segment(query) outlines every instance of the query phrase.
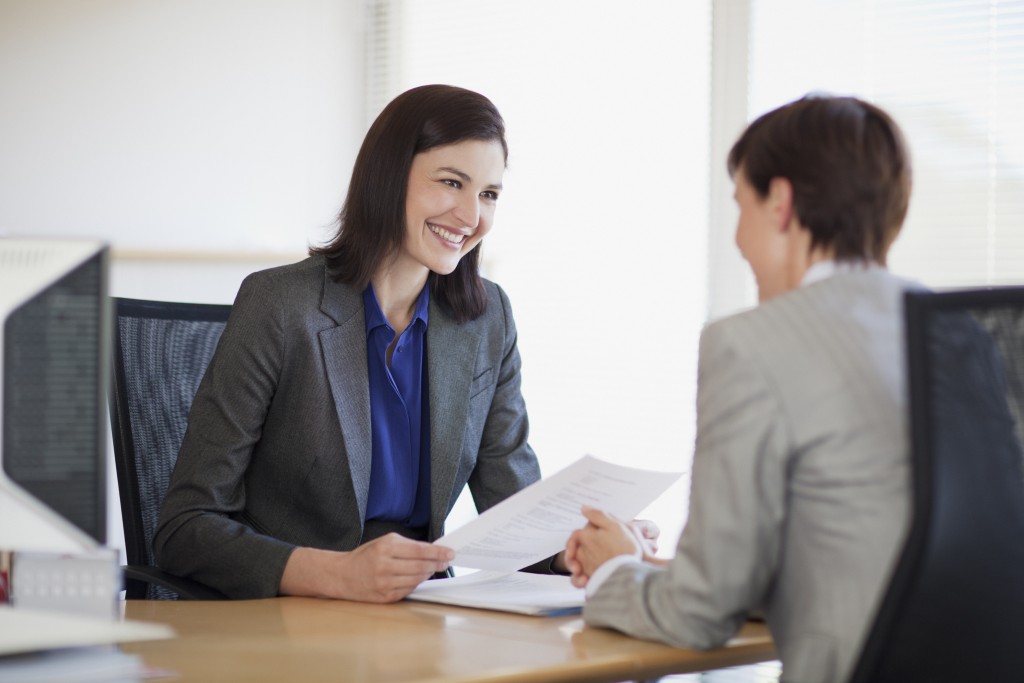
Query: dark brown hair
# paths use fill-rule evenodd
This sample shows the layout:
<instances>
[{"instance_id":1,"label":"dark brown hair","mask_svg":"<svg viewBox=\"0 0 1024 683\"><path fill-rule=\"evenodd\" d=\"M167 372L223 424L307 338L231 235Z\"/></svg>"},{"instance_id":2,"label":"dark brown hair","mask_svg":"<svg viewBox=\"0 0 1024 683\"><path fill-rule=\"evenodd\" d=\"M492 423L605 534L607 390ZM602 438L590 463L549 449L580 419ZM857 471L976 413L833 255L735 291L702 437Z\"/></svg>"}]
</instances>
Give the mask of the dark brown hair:
<instances>
[{"instance_id":1,"label":"dark brown hair","mask_svg":"<svg viewBox=\"0 0 1024 683\"><path fill-rule=\"evenodd\" d=\"M764 114L752 123L733 146L728 157L728 171L733 178L739 169L760 197L766 197L772 178L784 177L792 184L794 205L798 221L811 232L811 246L832 249L836 260L868 260L884 264L888 250L898 233L906 216L911 188L911 167L909 155L902 133L892 118L880 108L854 97L809 95Z\"/></svg>"},{"instance_id":2,"label":"dark brown hair","mask_svg":"<svg viewBox=\"0 0 1024 683\"><path fill-rule=\"evenodd\" d=\"M356 158L345 203L339 215L336 235L323 247L311 247L310 253L326 255L334 280L364 289L377 269L401 247L405 234L407 185L413 157L430 149L467 140L497 141L501 144L506 162L508 153L503 120L496 107L485 97L472 91L448 85L425 85L404 92L389 103L372 124ZM463 257L450 275L429 274L431 293L446 311L461 322L479 317L486 309L487 297L479 272L480 244Z\"/></svg>"}]
</instances>

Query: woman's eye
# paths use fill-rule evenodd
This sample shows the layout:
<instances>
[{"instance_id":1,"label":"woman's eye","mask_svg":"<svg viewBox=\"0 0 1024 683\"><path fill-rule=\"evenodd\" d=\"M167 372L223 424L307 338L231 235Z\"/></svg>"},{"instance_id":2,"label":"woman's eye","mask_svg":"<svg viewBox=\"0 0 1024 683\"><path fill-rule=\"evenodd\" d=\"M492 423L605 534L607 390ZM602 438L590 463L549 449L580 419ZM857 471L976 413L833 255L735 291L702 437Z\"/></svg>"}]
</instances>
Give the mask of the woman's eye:
<instances>
[{"instance_id":1,"label":"woman's eye","mask_svg":"<svg viewBox=\"0 0 1024 683\"><path fill-rule=\"evenodd\" d=\"M481 197L490 201L497 201L498 197L498 193L493 191L485 191L480 194Z\"/></svg>"},{"instance_id":2,"label":"woman's eye","mask_svg":"<svg viewBox=\"0 0 1024 683\"><path fill-rule=\"evenodd\" d=\"M455 189L459 189L462 187L462 183L460 181L453 179L443 179L441 182Z\"/></svg>"}]
</instances>

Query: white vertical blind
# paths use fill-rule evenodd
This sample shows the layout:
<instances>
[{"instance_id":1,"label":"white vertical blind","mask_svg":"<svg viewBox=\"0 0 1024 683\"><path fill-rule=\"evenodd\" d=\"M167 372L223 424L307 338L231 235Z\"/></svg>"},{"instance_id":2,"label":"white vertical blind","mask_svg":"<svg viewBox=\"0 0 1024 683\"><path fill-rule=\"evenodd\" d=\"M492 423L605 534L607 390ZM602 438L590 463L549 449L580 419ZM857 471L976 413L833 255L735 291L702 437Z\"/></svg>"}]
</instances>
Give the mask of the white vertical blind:
<instances>
[{"instance_id":1,"label":"white vertical blind","mask_svg":"<svg viewBox=\"0 0 1024 683\"><path fill-rule=\"evenodd\" d=\"M739 253L734 240L738 211L733 197L734 189L726 167L727 153L748 123L748 90L750 15L749 0L714 0L712 11L711 106L712 114L709 124L710 151L709 166L709 202L708 299L707 306L708 318L713 320L750 306L756 301L756 285L749 267Z\"/></svg>"},{"instance_id":2,"label":"white vertical blind","mask_svg":"<svg viewBox=\"0 0 1024 683\"><path fill-rule=\"evenodd\" d=\"M914 162L914 188L907 223L890 256L891 269L936 287L1024 283L1024 113L1024 0L752 0L749 90L749 118L811 90L858 94L883 106L897 119L908 137Z\"/></svg>"},{"instance_id":3,"label":"white vertical blind","mask_svg":"<svg viewBox=\"0 0 1024 683\"><path fill-rule=\"evenodd\" d=\"M710 47L710 2L653 1L640 3L598 0L572 2L471 0L389 1L386 10L367 12L390 23L387 50L373 50L382 60L370 65L371 88L390 92L379 104L409 87L435 81L476 89L493 100L507 121L510 158L495 227L484 243L485 272L508 291L515 311L524 366L524 391L531 417L531 441L547 475L587 452L614 461L664 469L688 470L693 445L696 350L706 304L707 196ZM662 523L671 548L685 515L688 483L683 481L647 513Z\"/></svg>"},{"instance_id":4,"label":"white vertical blind","mask_svg":"<svg viewBox=\"0 0 1024 683\"><path fill-rule=\"evenodd\" d=\"M365 125L367 129L376 116L396 93L395 83L398 79L401 68L400 60L402 52L400 17L401 4L390 0L365 0L366 33L365 48L366 93L364 100L365 104Z\"/></svg>"}]
</instances>

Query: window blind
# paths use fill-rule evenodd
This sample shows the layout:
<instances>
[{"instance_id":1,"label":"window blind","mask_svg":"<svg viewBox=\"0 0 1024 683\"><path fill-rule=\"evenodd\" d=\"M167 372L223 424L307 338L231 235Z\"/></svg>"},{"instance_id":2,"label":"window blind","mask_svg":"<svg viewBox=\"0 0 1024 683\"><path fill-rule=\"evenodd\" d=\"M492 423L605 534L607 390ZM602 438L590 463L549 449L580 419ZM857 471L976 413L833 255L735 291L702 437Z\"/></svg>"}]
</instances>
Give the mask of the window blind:
<instances>
[{"instance_id":1,"label":"window blind","mask_svg":"<svg viewBox=\"0 0 1024 683\"><path fill-rule=\"evenodd\" d=\"M862 96L886 108L899 122L910 143L914 169L914 186L907 223L890 256L891 269L938 288L964 286L1024 283L1024 125L1024 1L940 0L753 0L750 7L749 118L813 90Z\"/></svg>"}]
</instances>

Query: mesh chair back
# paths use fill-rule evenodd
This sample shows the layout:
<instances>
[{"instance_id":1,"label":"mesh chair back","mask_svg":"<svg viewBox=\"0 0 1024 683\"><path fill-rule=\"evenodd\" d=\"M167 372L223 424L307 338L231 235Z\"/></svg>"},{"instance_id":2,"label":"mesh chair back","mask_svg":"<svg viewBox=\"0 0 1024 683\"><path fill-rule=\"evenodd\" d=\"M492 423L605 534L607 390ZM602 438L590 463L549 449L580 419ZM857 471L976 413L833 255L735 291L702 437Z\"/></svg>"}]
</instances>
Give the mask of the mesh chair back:
<instances>
[{"instance_id":1,"label":"mesh chair back","mask_svg":"<svg viewBox=\"0 0 1024 683\"><path fill-rule=\"evenodd\" d=\"M192 401L222 333L231 307L227 305L189 304L114 298L114 386L111 395L111 418L128 565L153 567L152 543L160 509L185 431ZM128 597L146 597L150 599L174 599L175 592L156 585L145 586L145 596L129 582Z\"/></svg>"},{"instance_id":2,"label":"mesh chair back","mask_svg":"<svg viewBox=\"0 0 1024 683\"><path fill-rule=\"evenodd\" d=\"M1019 644L1019 630L1024 611L1024 479L1021 448L1024 371L1024 291L1024 287L935 293L908 293L906 307L913 483L913 512L909 535L853 676L854 683L920 680L934 682L977 680L996 681L1019 680L1024 673L1024 651Z\"/></svg>"},{"instance_id":3,"label":"mesh chair back","mask_svg":"<svg viewBox=\"0 0 1024 683\"><path fill-rule=\"evenodd\" d=\"M994 340L1001 360L1006 382L1006 395L1010 411L1013 416L1018 443L1024 444L1024 288L1012 290L1022 299L1016 304L995 300L986 306L970 306L969 312Z\"/></svg>"}]
</instances>

